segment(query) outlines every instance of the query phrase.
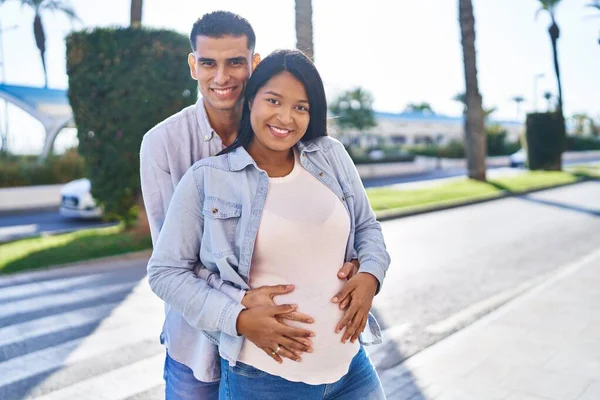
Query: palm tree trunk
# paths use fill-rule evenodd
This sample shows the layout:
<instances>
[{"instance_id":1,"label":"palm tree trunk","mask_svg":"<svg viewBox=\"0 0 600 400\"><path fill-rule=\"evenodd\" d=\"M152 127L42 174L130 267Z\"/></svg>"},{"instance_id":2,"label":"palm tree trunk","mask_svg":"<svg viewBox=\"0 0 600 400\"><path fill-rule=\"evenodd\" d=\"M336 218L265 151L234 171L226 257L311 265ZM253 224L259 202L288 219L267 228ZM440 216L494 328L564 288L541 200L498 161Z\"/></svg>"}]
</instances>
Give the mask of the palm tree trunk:
<instances>
[{"instance_id":1,"label":"palm tree trunk","mask_svg":"<svg viewBox=\"0 0 600 400\"><path fill-rule=\"evenodd\" d=\"M560 30L558 26L554 20L549 28L549 33L551 38L553 53L553 57L555 72L557 80L558 88L558 105L559 111L562 115L563 109L562 84L561 85L560 71L558 57L557 42L560 35Z\"/></svg>"},{"instance_id":2,"label":"palm tree trunk","mask_svg":"<svg viewBox=\"0 0 600 400\"><path fill-rule=\"evenodd\" d=\"M310 59L314 61L313 36L312 11L312 0L295 0L296 35L297 39L296 48L304 52Z\"/></svg>"},{"instance_id":3,"label":"palm tree trunk","mask_svg":"<svg viewBox=\"0 0 600 400\"><path fill-rule=\"evenodd\" d=\"M459 0L459 19L461 30L461 39L463 51L463 58L466 88L466 102L467 108L465 122L465 147L467 159L468 176L473 179L484 181L486 180L486 140L484 128L484 114L482 104L482 97L478 88L475 42L475 22L473 12L472 0Z\"/></svg>"},{"instance_id":4,"label":"palm tree trunk","mask_svg":"<svg viewBox=\"0 0 600 400\"><path fill-rule=\"evenodd\" d=\"M40 15L36 13L34 20L34 35L38 49L39 49L42 62L43 70L44 74L45 86L47 89L48 85L47 69L45 59L45 35Z\"/></svg>"},{"instance_id":5,"label":"palm tree trunk","mask_svg":"<svg viewBox=\"0 0 600 400\"><path fill-rule=\"evenodd\" d=\"M135 28L141 27L142 19L143 0L131 0L130 21L130 27Z\"/></svg>"}]
</instances>

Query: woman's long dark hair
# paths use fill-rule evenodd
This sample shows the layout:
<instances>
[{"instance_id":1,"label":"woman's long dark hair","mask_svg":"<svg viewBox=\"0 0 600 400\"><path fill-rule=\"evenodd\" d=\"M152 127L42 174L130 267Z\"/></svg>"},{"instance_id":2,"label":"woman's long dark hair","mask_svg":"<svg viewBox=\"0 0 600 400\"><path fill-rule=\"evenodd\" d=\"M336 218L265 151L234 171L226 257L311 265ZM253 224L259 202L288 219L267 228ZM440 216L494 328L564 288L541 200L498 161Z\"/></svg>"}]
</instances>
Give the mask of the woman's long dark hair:
<instances>
[{"instance_id":1,"label":"woman's long dark hair","mask_svg":"<svg viewBox=\"0 0 600 400\"><path fill-rule=\"evenodd\" d=\"M252 142L254 135L251 124L249 104L253 101L258 91L272 78L281 72L289 72L302 83L308 95L310 120L306 133L300 141L307 142L318 137L327 136L327 102L323 82L314 64L308 57L298 50L276 50L259 63L247 84L240 125L237 138L230 146L221 151L218 155L229 153L240 147L246 148Z\"/></svg>"}]
</instances>

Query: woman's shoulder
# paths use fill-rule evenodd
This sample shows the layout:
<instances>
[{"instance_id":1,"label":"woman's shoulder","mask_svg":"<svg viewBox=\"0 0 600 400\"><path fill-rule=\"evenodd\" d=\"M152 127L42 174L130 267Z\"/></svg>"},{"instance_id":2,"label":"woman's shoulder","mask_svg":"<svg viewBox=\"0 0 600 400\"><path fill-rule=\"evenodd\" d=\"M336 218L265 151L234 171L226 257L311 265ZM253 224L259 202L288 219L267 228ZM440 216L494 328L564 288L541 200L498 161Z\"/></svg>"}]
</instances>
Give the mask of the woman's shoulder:
<instances>
[{"instance_id":1,"label":"woman's shoulder","mask_svg":"<svg viewBox=\"0 0 600 400\"><path fill-rule=\"evenodd\" d=\"M314 139L310 142L317 146L322 150L326 152L332 151L341 150L345 149L342 143L338 140L330 136L323 136Z\"/></svg>"},{"instance_id":2,"label":"woman's shoulder","mask_svg":"<svg viewBox=\"0 0 600 400\"><path fill-rule=\"evenodd\" d=\"M229 166L228 157L227 153L222 155L217 155L204 158L196 162L192 165L190 169L198 172L202 173L206 171L214 170L229 171Z\"/></svg>"}]
</instances>

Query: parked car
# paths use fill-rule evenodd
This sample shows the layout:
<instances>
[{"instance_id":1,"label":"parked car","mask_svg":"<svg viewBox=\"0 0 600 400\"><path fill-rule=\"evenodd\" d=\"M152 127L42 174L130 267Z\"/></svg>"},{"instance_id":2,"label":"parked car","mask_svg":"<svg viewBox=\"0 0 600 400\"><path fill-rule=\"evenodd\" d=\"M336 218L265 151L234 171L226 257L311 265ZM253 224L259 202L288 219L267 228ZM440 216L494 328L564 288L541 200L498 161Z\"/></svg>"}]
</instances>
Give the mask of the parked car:
<instances>
[{"instance_id":1,"label":"parked car","mask_svg":"<svg viewBox=\"0 0 600 400\"><path fill-rule=\"evenodd\" d=\"M525 149L521 149L509 156L510 163L510 167L517 168L524 168L527 161L527 153Z\"/></svg>"},{"instance_id":2,"label":"parked car","mask_svg":"<svg viewBox=\"0 0 600 400\"><path fill-rule=\"evenodd\" d=\"M103 211L96 203L91 194L91 182L86 178L78 179L65 184L61 191L61 201L59 211L60 215L70 218L93 219L101 218Z\"/></svg>"}]
</instances>

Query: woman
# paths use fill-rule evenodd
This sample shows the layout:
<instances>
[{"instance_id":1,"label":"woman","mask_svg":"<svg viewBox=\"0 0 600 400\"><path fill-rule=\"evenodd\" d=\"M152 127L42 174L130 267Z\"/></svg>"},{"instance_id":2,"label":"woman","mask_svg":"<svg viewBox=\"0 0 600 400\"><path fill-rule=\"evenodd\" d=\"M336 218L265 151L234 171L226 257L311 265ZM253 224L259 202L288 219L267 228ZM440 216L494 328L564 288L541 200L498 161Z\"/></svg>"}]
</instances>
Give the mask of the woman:
<instances>
[{"instance_id":1,"label":"woman","mask_svg":"<svg viewBox=\"0 0 600 400\"><path fill-rule=\"evenodd\" d=\"M327 105L322 81L313 63L298 50L281 50L270 55L259 64L248 82L240 129L236 141L219 155L196 163L181 180L176 190L148 268L151 287L163 300L181 311L188 322L202 330L219 345L221 360L220 399L385 399L376 371L357 340L366 327L373 298L381 285L390 261L380 229L354 165L341 143L326 136ZM246 309L216 290L206 290L191 272L200 261L209 270L219 274L222 280L244 289L288 281L294 284L295 292L277 297L278 304L295 304L298 310L314 318L309 331L303 323L289 323L291 333L252 343L241 337L261 308ZM356 250L360 264L359 272L344 285L336 276L337 266L353 258ZM377 325L371 320L370 333L379 334ZM308 340L298 339L303 332L312 332ZM283 360L281 356L299 361Z\"/></svg>"}]
</instances>

